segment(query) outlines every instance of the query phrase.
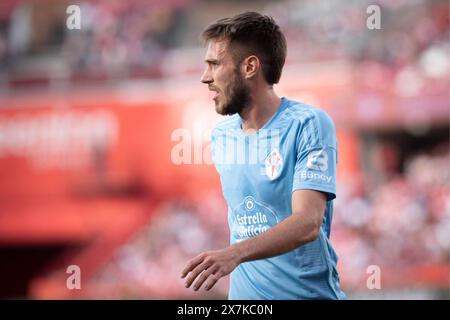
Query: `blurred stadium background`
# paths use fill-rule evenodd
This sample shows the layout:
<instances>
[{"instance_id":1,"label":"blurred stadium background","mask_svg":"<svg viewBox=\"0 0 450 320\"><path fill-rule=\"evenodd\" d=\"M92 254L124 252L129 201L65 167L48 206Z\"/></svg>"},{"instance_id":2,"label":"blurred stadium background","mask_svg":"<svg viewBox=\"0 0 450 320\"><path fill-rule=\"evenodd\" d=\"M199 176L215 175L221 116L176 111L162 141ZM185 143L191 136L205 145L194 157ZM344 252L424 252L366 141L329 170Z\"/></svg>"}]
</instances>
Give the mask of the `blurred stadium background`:
<instances>
[{"instance_id":1,"label":"blurred stadium background","mask_svg":"<svg viewBox=\"0 0 450 320\"><path fill-rule=\"evenodd\" d=\"M209 93L199 80L203 67L204 49L197 37L205 26L219 18L247 10L256 10L274 16L288 37L288 57L282 80L276 90L282 95L324 108L336 122L339 142L338 188L332 237L339 259L342 286L350 298L376 299L391 298L449 299L449 235L450 231L449 160L449 1L402 0L382 1L209 1L201 0L129 1L1 0L0 13L0 297L42 299L129 299L226 298L227 281L222 280L210 293L196 293L184 288L179 273L188 259L203 250L224 247L228 241L226 210L217 175L210 162L208 132L218 120ZM381 6L381 30L368 30L366 9L371 3ZM73 3L81 7L81 30L68 30L66 8ZM67 266L78 265L81 269L81 290L66 289ZM370 264L381 267L381 289L369 290L366 284ZM178 164L180 157L192 163Z\"/></svg>"}]
</instances>

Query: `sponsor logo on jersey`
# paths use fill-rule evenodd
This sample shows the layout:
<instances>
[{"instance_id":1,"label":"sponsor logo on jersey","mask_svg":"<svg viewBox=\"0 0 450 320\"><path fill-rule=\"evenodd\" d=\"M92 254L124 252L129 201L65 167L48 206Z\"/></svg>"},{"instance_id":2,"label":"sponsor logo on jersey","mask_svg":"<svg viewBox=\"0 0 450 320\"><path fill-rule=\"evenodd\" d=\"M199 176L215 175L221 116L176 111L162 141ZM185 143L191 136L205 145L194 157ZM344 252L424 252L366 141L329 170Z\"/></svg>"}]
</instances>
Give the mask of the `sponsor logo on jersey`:
<instances>
[{"instance_id":1,"label":"sponsor logo on jersey","mask_svg":"<svg viewBox=\"0 0 450 320\"><path fill-rule=\"evenodd\" d=\"M306 166L311 169L324 172L328 170L328 156L327 152L323 149L319 150L316 150L309 153Z\"/></svg>"},{"instance_id":2,"label":"sponsor logo on jersey","mask_svg":"<svg viewBox=\"0 0 450 320\"><path fill-rule=\"evenodd\" d=\"M329 158L327 153L325 149L316 150L309 153L307 160L306 167L310 170L304 170L300 171L300 176L302 180L312 179L313 180L321 180L328 183L332 181L333 177L328 175L324 174L328 169L328 164ZM320 172L315 172L309 171L311 170Z\"/></svg>"}]
</instances>

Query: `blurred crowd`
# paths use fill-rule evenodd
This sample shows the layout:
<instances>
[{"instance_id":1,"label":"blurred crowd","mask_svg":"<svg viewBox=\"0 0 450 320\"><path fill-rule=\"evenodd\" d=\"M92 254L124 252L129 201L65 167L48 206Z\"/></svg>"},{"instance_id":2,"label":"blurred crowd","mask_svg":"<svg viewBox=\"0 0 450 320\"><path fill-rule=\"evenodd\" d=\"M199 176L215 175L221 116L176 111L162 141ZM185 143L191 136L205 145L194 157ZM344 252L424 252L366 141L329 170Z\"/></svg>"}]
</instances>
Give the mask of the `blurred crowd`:
<instances>
[{"instance_id":1,"label":"blurred crowd","mask_svg":"<svg viewBox=\"0 0 450 320\"><path fill-rule=\"evenodd\" d=\"M0 65L13 73L17 71L23 72L23 65L40 64L47 67L41 68L41 72L56 70L61 73L73 76L82 75L95 75L109 78L126 77L134 72L140 72L149 77L160 76L158 69L162 58L169 48L173 47L177 39L176 30L182 20L180 16L180 1L162 3L137 0L127 2L86 0L79 3L81 23L81 29L69 30L66 26L66 7L72 3L58 2L55 6L27 1L17 3L3 28L0 28ZM34 27L40 30L38 35L33 31ZM53 13L59 8L58 15ZM40 66L34 66L31 71Z\"/></svg>"},{"instance_id":2,"label":"blurred crowd","mask_svg":"<svg viewBox=\"0 0 450 320\"><path fill-rule=\"evenodd\" d=\"M41 73L53 70L71 77L95 75L99 77L119 79L141 76L152 78L163 76L171 51L182 48L199 46L198 37L199 30L223 14L225 3L207 4L209 14L199 15L198 11L207 1L171 1L165 2L136 0L124 2L87 0L80 2L82 17L80 30L68 30L65 25L66 16L61 14L68 3L58 3L60 15L50 14L37 20L38 12L53 12L48 4L36 4L26 1L17 4L0 25L0 68L12 72L28 68L34 71L33 62L42 66ZM373 3L368 1L319 1L301 1L287 0L258 4L254 1L245 1L239 5L251 4L252 8L259 7L261 12L273 15L286 34L289 46L289 60L294 63L332 59L343 59L357 63L363 61L375 61L394 69L418 65L423 67L428 76L439 76L448 66L448 1L411 0L379 1L381 22L381 30L369 30L366 24L369 14L365 10ZM201 64L196 55L192 59L186 53L180 63L189 66ZM41 30L39 37L33 30ZM238 4L229 4L230 10ZM44 55L51 59L42 59Z\"/></svg>"},{"instance_id":3,"label":"blurred crowd","mask_svg":"<svg viewBox=\"0 0 450 320\"><path fill-rule=\"evenodd\" d=\"M429 152L419 153L407 159L404 166L404 172L387 175L387 179L375 187L364 192L348 185L340 185L341 194L336 200L334 219L334 241L341 259L341 266L349 287L361 287L367 277L366 272L367 265L377 265L393 272L400 278L404 275L402 271L411 270L418 267L448 264L450 247L448 227L450 223L449 147L448 141ZM374 170L373 175L383 174ZM444 278L442 285L447 285Z\"/></svg>"},{"instance_id":4,"label":"blurred crowd","mask_svg":"<svg viewBox=\"0 0 450 320\"><path fill-rule=\"evenodd\" d=\"M180 14L176 7L169 7L165 5L158 6L146 1L124 2L97 2L83 2L80 8L83 14L83 24L80 32L67 32L62 45L63 54L71 69L86 73L106 73L111 76L125 76L144 70L148 71L146 75L151 77L160 76L160 64L166 51L176 43L176 30L180 23Z\"/></svg>"},{"instance_id":5,"label":"blurred crowd","mask_svg":"<svg viewBox=\"0 0 450 320\"><path fill-rule=\"evenodd\" d=\"M88 293L94 297L123 298L189 298L194 296L193 290L184 288L184 280L180 278L182 269L190 259L202 252L221 248L227 245L228 239L226 208L220 195L213 193L204 198L200 203L196 204L179 199L175 199L163 204L154 211L151 221L145 226L125 245L119 248L113 259L91 281L92 288ZM195 296L204 296L210 298L225 298L228 288L228 281L222 280L209 292L201 292Z\"/></svg>"},{"instance_id":6,"label":"blurred crowd","mask_svg":"<svg viewBox=\"0 0 450 320\"><path fill-rule=\"evenodd\" d=\"M392 67L400 67L414 64L424 51L435 45L439 46L448 43L448 1L427 1L423 0L407 1L398 0L394 1L350 1L324 1L320 2L309 0L307 1L288 1L287 5L278 2L274 11L270 8L269 12L279 12L276 17L285 29L291 43L300 45L301 49L296 55L296 59L338 58L355 60L373 60ZM367 10L370 5L376 5L380 10L380 29L369 29L368 18L374 16L374 10Z\"/></svg>"}]
</instances>

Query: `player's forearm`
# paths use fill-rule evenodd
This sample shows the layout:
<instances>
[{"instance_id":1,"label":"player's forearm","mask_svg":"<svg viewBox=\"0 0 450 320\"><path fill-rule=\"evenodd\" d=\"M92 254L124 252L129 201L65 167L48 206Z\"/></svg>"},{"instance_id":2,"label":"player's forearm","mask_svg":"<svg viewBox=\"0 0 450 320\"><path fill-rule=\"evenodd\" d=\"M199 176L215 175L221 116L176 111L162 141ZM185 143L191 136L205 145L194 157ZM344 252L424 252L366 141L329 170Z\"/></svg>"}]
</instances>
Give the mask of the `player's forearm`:
<instances>
[{"instance_id":1,"label":"player's forearm","mask_svg":"<svg viewBox=\"0 0 450 320\"><path fill-rule=\"evenodd\" d=\"M317 219L307 218L300 215L293 215L263 233L255 237L243 241L233 245L230 249L234 250L238 255L240 263L248 261L267 258L279 255L287 252L316 239L319 233L321 221Z\"/></svg>"}]
</instances>

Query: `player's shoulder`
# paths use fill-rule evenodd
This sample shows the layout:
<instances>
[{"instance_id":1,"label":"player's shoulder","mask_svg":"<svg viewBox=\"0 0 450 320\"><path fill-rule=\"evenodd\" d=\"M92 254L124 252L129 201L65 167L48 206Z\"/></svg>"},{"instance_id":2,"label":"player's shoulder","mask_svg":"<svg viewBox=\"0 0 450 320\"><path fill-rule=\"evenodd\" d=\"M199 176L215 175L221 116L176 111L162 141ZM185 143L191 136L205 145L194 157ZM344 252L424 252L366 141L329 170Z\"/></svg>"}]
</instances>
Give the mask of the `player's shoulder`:
<instances>
[{"instance_id":1,"label":"player's shoulder","mask_svg":"<svg viewBox=\"0 0 450 320\"><path fill-rule=\"evenodd\" d=\"M335 127L332 119L327 112L319 108L309 104L304 103L291 100L287 100L288 106L286 107L281 115L281 119L296 121L300 122L300 124L305 125L309 123L312 123L322 128L327 129L334 130Z\"/></svg>"}]
</instances>

